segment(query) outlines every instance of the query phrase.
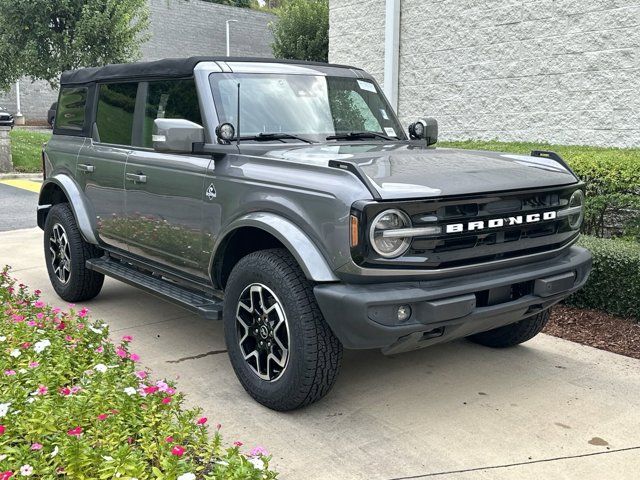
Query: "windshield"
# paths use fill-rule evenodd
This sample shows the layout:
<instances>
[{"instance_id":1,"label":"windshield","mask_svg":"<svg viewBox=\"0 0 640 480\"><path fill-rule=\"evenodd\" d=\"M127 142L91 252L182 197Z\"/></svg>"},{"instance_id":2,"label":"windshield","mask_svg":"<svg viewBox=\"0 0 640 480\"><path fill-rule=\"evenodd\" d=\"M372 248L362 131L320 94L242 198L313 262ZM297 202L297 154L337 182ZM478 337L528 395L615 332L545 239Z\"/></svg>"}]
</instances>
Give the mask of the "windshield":
<instances>
[{"instance_id":1,"label":"windshield","mask_svg":"<svg viewBox=\"0 0 640 480\"><path fill-rule=\"evenodd\" d=\"M362 79L316 75L280 74L245 74L215 73L209 76L220 124L228 122L237 127L237 102L238 82L240 86L241 119L240 132L242 138L263 134L281 133L294 135L315 141L325 141L327 137L355 132L375 132L388 137L406 139L405 135L392 110L373 82Z\"/></svg>"}]
</instances>

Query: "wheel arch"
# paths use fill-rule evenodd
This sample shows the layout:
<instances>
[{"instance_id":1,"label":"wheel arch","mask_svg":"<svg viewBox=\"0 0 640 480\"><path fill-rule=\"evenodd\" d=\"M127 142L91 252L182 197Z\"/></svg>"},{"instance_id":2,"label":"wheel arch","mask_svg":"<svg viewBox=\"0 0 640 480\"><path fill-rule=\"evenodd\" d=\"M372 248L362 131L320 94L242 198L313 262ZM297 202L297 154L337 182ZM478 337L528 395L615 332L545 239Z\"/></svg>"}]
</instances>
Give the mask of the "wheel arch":
<instances>
[{"instance_id":1,"label":"wheel arch","mask_svg":"<svg viewBox=\"0 0 640 480\"><path fill-rule=\"evenodd\" d=\"M62 174L58 174L48 178L44 182L39 195L37 215L37 223L40 228L44 229L46 218L52 206L59 203L68 203L72 211L79 229L82 235L87 242L93 244L99 244L95 235L93 216L90 213L90 208L81 189L74 180L67 175Z\"/></svg>"},{"instance_id":2,"label":"wheel arch","mask_svg":"<svg viewBox=\"0 0 640 480\"><path fill-rule=\"evenodd\" d=\"M311 239L297 225L285 218L272 213L255 212L244 216L234 222L225 229L216 242L210 264L210 270L213 283L216 288L224 289L231 270L240 259L250 253L269 248L284 248L291 253L308 279L317 282L334 282L339 280L321 252Z\"/></svg>"}]
</instances>

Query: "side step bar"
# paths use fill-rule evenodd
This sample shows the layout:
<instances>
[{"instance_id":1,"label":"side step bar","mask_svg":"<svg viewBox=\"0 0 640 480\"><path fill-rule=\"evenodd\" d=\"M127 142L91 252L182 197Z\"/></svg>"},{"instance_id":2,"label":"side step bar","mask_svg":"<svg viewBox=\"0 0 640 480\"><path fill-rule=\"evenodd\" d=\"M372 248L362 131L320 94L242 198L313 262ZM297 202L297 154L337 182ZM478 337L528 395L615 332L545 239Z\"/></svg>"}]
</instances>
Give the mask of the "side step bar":
<instances>
[{"instance_id":1,"label":"side step bar","mask_svg":"<svg viewBox=\"0 0 640 480\"><path fill-rule=\"evenodd\" d=\"M141 289L151 294L177 304L190 311L197 313L205 318L217 320L221 319L223 303L222 299L208 297L161 278L145 273L130 265L106 256L99 258L87 260L86 264L87 268Z\"/></svg>"}]
</instances>

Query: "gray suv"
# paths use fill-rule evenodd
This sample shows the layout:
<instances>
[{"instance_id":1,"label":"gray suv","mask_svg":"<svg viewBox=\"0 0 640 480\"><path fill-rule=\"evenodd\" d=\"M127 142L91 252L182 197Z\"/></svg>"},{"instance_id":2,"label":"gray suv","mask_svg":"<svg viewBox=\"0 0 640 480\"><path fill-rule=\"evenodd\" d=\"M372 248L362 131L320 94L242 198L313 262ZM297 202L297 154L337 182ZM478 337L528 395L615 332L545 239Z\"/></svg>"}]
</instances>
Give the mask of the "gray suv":
<instances>
[{"instance_id":1,"label":"gray suv","mask_svg":"<svg viewBox=\"0 0 640 480\"><path fill-rule=\"evenodd\" d=\"M509 347L533 338L547 323L550 307L583 286L591 269L591 253L575 245L583 218L584 186L560 157L550 151L519 155L437 148L437 123L428 117L403 128L374 79L361 69L336 65L259 59L206 57L117 65L71 71L63 73L53 136L43 150L45 178L39 199L38 224L44 231L44 250L50 279L57 293L68 302L86 301L99 294L106 274L212 319L222 318L230 361L242 385L254 399L275 410L292 410L322 398L336 381L344 349L380 349L388 355L465 337L491 347Z\"/></svg>"}]
</instances>

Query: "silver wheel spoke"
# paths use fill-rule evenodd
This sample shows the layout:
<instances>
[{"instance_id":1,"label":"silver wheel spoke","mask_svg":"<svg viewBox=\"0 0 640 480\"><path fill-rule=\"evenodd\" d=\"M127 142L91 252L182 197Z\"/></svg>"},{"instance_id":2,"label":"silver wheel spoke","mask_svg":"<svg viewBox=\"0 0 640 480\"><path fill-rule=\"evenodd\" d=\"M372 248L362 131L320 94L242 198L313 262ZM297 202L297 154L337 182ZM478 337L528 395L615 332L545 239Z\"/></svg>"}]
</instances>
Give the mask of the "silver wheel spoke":
<instances>
[{"instance_id":1,"label":"silver wheel spoke","mask_svg":"<svg viewBox=\"0 0 640 480\"><path fill-rule=\"evenodd\" d=\"M69 281L71 273L71 259L70 244L69 244L66 232L61 224L57 223L53 226L49 242L49 251L51 255L51 259L50 261L54 274L61 283L65 284Z\"/></svg>"}]
</instances>

